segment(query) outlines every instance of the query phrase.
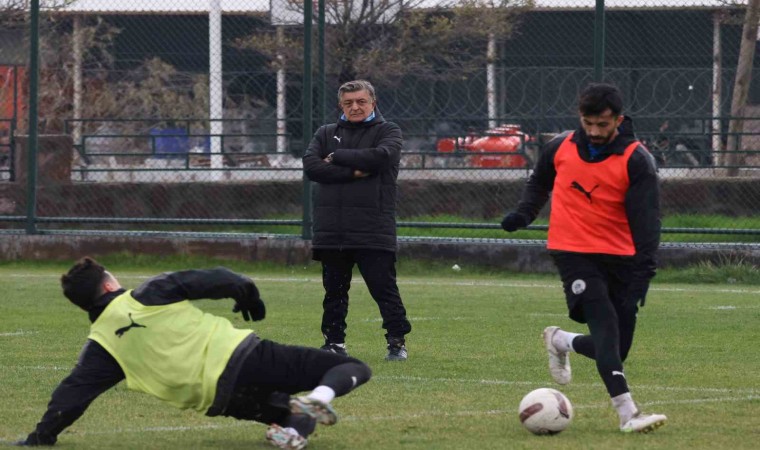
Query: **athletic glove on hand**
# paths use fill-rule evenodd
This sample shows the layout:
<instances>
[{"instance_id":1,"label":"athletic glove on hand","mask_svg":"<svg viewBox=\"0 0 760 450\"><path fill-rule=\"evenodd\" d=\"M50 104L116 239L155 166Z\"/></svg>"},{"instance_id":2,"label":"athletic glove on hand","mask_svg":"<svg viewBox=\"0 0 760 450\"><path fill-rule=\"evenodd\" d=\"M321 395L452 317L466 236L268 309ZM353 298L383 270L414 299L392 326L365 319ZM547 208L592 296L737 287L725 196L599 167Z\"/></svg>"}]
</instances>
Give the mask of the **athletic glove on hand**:
<instances>
[{"instance_id":1,"label":"athletic glove on hand","mask_svg":"<svg viewBox=\"0 0 760 450\"><path fill-rule=\"evenodd\" d=\"M265 305L261 298L258 290L252 280L246 288L246 293L235 299L235 305L233 309L233 313L241 312L242 316L245 321L259 321L265 319L266 311Z\"/></svg>"},{"instance_id":2,"label":"athletic glove on hand","mask_svg":"<svg viewBox=\"0 0 760 450\"><path fill-rule=\"evenodd\" d=\"M505 231L510 232L514 232L519 228L523 228L527 226L529 222L527 218L523 214L512 212L506 215L501 222L501 226Z\"/></svg>"},{"instance_id":3,"label":"athletic glove on hand","mask_svg":"<svg viewBox=\"0 0 760 450\"><path fill-rule=\"evenodd\" d=\"M633 302L634 305L638 304L643 307L645 304L646 296L648 292L649 286L649 280L634 280L629 287L629 301Z\"/></svg>"}]
</instances>

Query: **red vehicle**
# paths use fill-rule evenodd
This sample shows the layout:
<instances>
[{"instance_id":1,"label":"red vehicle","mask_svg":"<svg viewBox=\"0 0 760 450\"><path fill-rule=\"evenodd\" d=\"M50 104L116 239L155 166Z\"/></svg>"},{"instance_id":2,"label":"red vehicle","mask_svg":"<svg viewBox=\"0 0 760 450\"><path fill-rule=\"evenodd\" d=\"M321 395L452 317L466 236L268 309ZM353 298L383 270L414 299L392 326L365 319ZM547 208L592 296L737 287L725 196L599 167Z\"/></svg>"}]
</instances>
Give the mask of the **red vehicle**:
<instances>
[{"instance_id":1,"label":"red vehicle","mask_svg":"<svg viewBox=\"0 0 760 450\"><path fill-rule=\"evenodd\" d=\"M0 166L6 171L11 165L10 159L12 152L13 138L13 134L17 133L19 125L24 124L25 104L25 99L21 87L25 81L25 67L6 66L0 65Z\"/></svg>"},{"instance_id":2,"label":"red vehicle","mask_svg":"<svg viewBox=\"0 0 760 450\"><path fill-rule=\"evenodd\" d=\"M485 131L484 135L470 133L466 137L444 138L437 141L436 147L438 152L449 153L460 151L467 153L467 161L469 166L477 167L498 168L508 167L517 168L523 168L527 166L524 145L533 138L520 130L520 125L504 124Z\"/></svg>"}]
</instances>

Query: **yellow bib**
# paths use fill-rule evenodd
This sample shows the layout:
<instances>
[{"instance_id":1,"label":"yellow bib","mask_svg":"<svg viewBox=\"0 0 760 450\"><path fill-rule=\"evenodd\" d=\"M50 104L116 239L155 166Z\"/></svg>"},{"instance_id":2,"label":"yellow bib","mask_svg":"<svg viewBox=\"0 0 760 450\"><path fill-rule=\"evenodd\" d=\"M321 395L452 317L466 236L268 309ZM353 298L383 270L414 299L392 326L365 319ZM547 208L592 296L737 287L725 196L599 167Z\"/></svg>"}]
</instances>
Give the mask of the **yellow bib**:
<instances>
[{"instance_id":1,"label":"yellow bib","mask_svg":"<svg viewBox=\"0 0 760 450\"><path fill-rule=\"evenodd\" d=\"M150 394L181 409L191 408L204 413L212 405L216 392L217 382L234 350L253 331L235 329L227 319L205 313L186 300L168 305L146 306L134 299L130 290L114 299L92 325L89 338L99 343L114 357L125 373L128 388Z\"/></svg>"}]
</instances>

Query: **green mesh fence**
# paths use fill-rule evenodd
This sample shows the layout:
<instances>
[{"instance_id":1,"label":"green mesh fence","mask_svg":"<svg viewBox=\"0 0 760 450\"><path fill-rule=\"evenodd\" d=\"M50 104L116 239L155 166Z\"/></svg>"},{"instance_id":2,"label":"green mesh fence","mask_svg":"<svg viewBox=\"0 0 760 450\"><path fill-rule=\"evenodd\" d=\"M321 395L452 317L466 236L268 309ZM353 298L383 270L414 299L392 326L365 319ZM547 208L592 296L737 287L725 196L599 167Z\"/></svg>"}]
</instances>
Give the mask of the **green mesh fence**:
<instances>
[{"instance_id":1,"label":"green mesh fence","mask_svg":"<svg viewBox=\"0 0 760 450\"><path fill-rule=\"evenodd\" d=\"M743 108L731 111L741 93L735 89L738 70L757 49L740 56L748 1L692 0L628 0L606 1L604 53L594 51L595 0L325 1L323 14L313 1L312 48L304 48L304 2L300 0L122 0L42 0L40 14L39 139L34 221L44 228L246 232L300 234L307 186L303 184L300 157L313 130L304 130L304 97L312 95L314 128L337 119L336 92L342 81L366 77L377 87L378 105L386 118L400 124L405 136L398 209L402 235L450 238L505 238L497 224L503 213L514 206L543 144L561 131L577 127L577 91L594 79L595 67L603 66L603 79L618 84L624 92L626 113L633 118L637 134L658 160L663 184L663 209L667 240L760 242L760 182L760 84L750 82ZM11 229L27 219L27 119L30 90L29 43L31 38L29 1L0 1L0 224ZM527 239L545 238L545 215L533 229L515 236ZM312 59L312 85L303 83L304 58ZM755 58L751 81L756 81L760 59Z\"/></svg>"}]
</instances>

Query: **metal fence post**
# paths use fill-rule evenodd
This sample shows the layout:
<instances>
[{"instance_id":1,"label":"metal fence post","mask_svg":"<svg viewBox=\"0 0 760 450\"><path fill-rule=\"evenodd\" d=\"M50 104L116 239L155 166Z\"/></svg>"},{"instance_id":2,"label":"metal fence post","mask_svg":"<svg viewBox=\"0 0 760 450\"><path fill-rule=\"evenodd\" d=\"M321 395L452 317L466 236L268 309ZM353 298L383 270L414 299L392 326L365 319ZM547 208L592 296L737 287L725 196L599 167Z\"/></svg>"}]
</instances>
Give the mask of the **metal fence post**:
<instances>
[{"instance_id":1,"label":"metal fence post","mask_svg":"<svg viewBox=\"0 0 760 450\"><path fill-rule=\"evenodd\" d=\"M312 47L312 39L311 39L313 15L312 7L313 3L312 0L304 0L304 51L303 74L303 143L303 154L305 154L311 140L313 123L312 116ZM311 226L312 222L311 215L311 186L310 181L304 173L303 178L303 215L302 238L308 240L312 238Z\"/></svg>"},{"instance_id":2,"label":"metal fence post","mask_svg":"<svg viewBox=\"0 0 760 450\"><path fill-rule=\"evenodd\" d=\"M594 81L599 82L603 81L604 77L605 40L605 4L604 0L596 0L594 30Z\"/></svg>"},{"instance_id":3,"label":"metal fence post","mask_svg":"<svg viewBox=\"0 0 760 450\"><path fill-rule=\"evenodd\" d=\"M37 109L39 81L39 0L31 0L30 28L30 64L29 113L29 137L27 147L27 197L26 234L37 234L36 223L36 190L37 168L38 126Z\"/></svg>"},{"instance_id":4,"label":"metal fence post","mask_svg":"<svg viewBox=\"0 0 760 450\"><path fill-rule=\"evenodd\" d=\"M319 121L320 126L324 124L327 116L326 99L326 87L325 64L325 0L318 0L318 40L317 44L318 52L318 84L317 82Z\"/></svg>"},{"instance_id":5,"label":"metal fence post","mask_svg":"<svg viewBox=\"0 0 760 450\"><path fill-rule=\"evenodd\" d=\"M18 107L19 103L18 92L19 88L18 77L18 66L13 66L13 107L12 120L10 126L9 147L9 181L16 181L16 174L18 170L16 166L15 150L16 142L15 138L18 127L19 117Z\"/></svg>"}]
</instances>

